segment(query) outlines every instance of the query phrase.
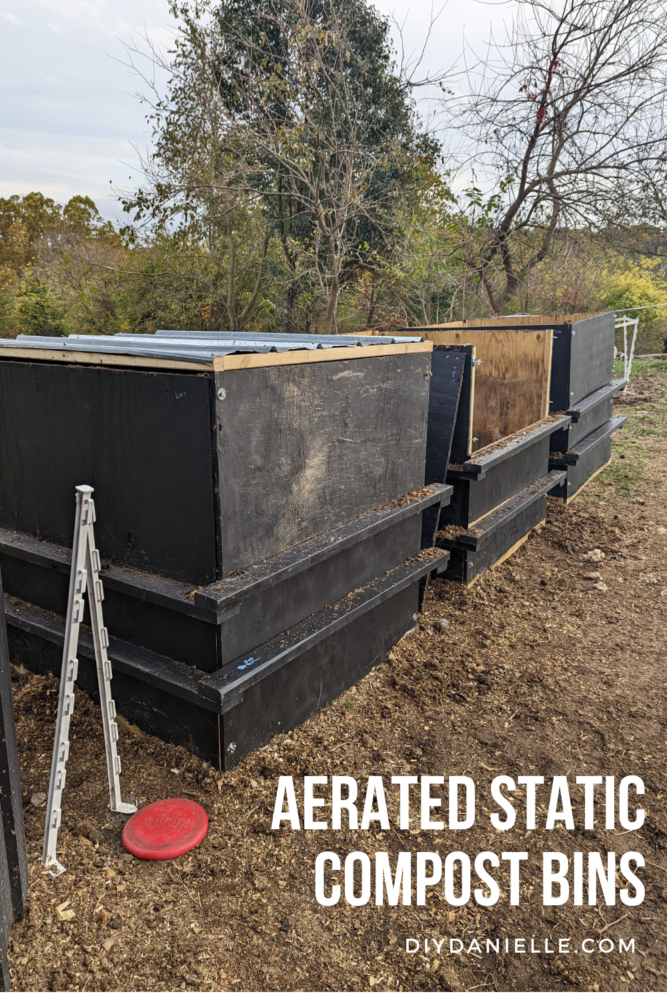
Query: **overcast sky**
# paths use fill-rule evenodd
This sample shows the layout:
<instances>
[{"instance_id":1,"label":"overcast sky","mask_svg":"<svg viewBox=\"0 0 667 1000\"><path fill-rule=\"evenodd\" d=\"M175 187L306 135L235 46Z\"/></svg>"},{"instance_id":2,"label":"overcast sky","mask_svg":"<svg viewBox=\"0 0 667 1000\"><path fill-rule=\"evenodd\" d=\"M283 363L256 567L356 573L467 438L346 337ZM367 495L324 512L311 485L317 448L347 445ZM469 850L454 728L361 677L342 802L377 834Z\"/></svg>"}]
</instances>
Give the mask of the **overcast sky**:
<instances>
[{"instance_id":1,"label":"overcast sky","mask_svg":"<svg viewBox=\"0 0 667 1000\"><path fill-rule=\"evenodd\" d=\"M0 0L0 197L37 190L63 203L76 194L89 195L105 217L117 219L121 213L111 186L128 187L139 180L135 147L148 148L151 134L145 122L146 109L135 96L141 84L128 67L123 43L146 32L160 45L167 45L173 28L166 0ZM432 70L451 64L460 52L464 34L469 42L479 46L488 36L492 18L497 22L507 15L508 4L463 0L450 0L435 27L427 53L427 64ZM431 15L430 0L378 0L375 5L404 25L404 36L409 52L420 49Z\"/></svg>"}]
</instances>

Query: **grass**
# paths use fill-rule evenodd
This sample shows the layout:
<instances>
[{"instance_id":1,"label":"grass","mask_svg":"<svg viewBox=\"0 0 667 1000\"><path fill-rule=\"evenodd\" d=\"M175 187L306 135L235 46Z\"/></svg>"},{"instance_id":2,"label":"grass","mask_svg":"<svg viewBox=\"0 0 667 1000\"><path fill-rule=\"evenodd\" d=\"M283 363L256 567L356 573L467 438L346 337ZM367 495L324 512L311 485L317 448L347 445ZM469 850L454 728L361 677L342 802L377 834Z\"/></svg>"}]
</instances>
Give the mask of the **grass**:
<instances>
[{"instance_id":1,"label":"grass","mask_svg":"<svg viewBox=\"0 0 667 1000\"><path fill-rule=\"evenodd\" d=\"M650 483L645 469L644 462L640 460L620 458L613 458L610 465L599 474L598 482L610 485L615 492L621 495L633 497L639 496Z\"/></svg>"},{"instance_id":2,"label":"grass","mask_svg":"<svg viewBox=\"0 0 667 1000\"><path fill-rule=\"evenodd\" d=\"M632 365L631 376L656 371L667 372L667 360L648 360L634 359ZM624 372L624 361L615 360L614 363L614 377L622 377Z\"/></svg>"}]
</instances>

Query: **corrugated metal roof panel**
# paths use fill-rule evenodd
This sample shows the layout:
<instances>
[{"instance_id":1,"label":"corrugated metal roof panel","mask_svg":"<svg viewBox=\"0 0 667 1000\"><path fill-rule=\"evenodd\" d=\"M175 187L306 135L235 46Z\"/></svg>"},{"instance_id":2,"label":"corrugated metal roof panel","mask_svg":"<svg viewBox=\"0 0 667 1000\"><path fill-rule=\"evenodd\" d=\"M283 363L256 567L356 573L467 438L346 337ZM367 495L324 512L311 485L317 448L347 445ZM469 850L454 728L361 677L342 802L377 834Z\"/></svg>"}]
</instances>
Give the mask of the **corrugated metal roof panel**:
<instances>
[{"instance_id":1,"label":"corrugated metal roof panel","mask_svg":"<svg viewBox=\"0 0 667 1000\"><path fill-rule=\"evenodd\" d=\"M131 356L212 364L214 359L232 354L245 353L265 354L270 352L313 351L331 348L344 348L419 342L422 338L418 336L409 337L337 336L324 337L305 334L296 334L211 331L159 331L155 334L71 335L64 337L32 336L21 335L14 340L0 340L0 347L47 350L53 352L77 352Z\"/></svg>"}]
</instances>

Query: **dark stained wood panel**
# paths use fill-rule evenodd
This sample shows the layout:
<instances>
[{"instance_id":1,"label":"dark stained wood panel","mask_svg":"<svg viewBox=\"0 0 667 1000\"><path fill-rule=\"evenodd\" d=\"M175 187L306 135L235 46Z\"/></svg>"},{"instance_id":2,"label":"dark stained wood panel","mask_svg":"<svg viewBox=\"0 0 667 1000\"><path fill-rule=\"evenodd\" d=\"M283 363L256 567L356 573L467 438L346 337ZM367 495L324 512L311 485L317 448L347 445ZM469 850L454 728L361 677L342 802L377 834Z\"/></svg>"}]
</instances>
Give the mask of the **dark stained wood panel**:
<instances>
[{"instance_id":1,"label":"dark stained wood panel","mask_svg":"<svg viewBox=\"0 0 667 1000\"><path fill-rule=\"evenodd\" d=\"M470 348L467 352L443 346L435 346L432 357L432 373L430 387L425 480L426 484L445 481L449 464L465 373L467 365L470 380ZM465 417L462 413L461 424L465 424Z\"/></svg>"},{"instance_id":2,"label":"dark stained wood panel","mask_svg":"<svg viewBox=\"0 0 667 1000\"><path fill-rule=\"evenodd\" d=\"M223 575L247 566L423 486L424 478L429 386L430 352L404 355L215 373L216 392L225 389L224 399L217 400L218 458Z\"/></svg>"},{"instance_id":3,"label":"dark stained wood panel","mask_svg":"<svg viewBox=\"0 0 667 1000\"><path fill-rule=\"evenodd\" d=\"M96 538L103 559L140 568L147 568L177 579L202 584L216 578L215 522L210 397L212 375L135 371L0 360L0 526L70 547L73 531L75 486L84 482L94 487L97 513Z\"/></svg>"}]
</instances>

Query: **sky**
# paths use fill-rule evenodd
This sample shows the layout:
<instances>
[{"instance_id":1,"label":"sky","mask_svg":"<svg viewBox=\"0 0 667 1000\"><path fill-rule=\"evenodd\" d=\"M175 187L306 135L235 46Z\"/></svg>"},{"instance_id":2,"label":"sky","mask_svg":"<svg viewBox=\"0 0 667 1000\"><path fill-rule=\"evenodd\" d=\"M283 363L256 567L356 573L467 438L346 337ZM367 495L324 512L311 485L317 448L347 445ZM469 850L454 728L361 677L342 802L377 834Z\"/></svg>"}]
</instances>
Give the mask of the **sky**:
<instances>
[{"instance_id":1,"label":"sky","mask_svg":"<svg viewBox=\"0 0 667 1000\"><path fill-rule=\"evenodd\" d=\"M117 191L130 189L141 182L139 151L150 149L151 133L146 121L147 108L136 95L145 86L129 65L124 45L147 35L159 46L168 47L175 26L170 17L167 0L0 0L0 197L38 190L62 204L76 194L91 196L106 219L122 220ZM493 22L500 27L510 7L509 3L454 0L431 7L430 0L376 0L376 6L400 25L407 56L420 52L433 13L438 15L422 66L433 73L456 62L464 40L481 47Z\"/></svg>"}]
</instances>

